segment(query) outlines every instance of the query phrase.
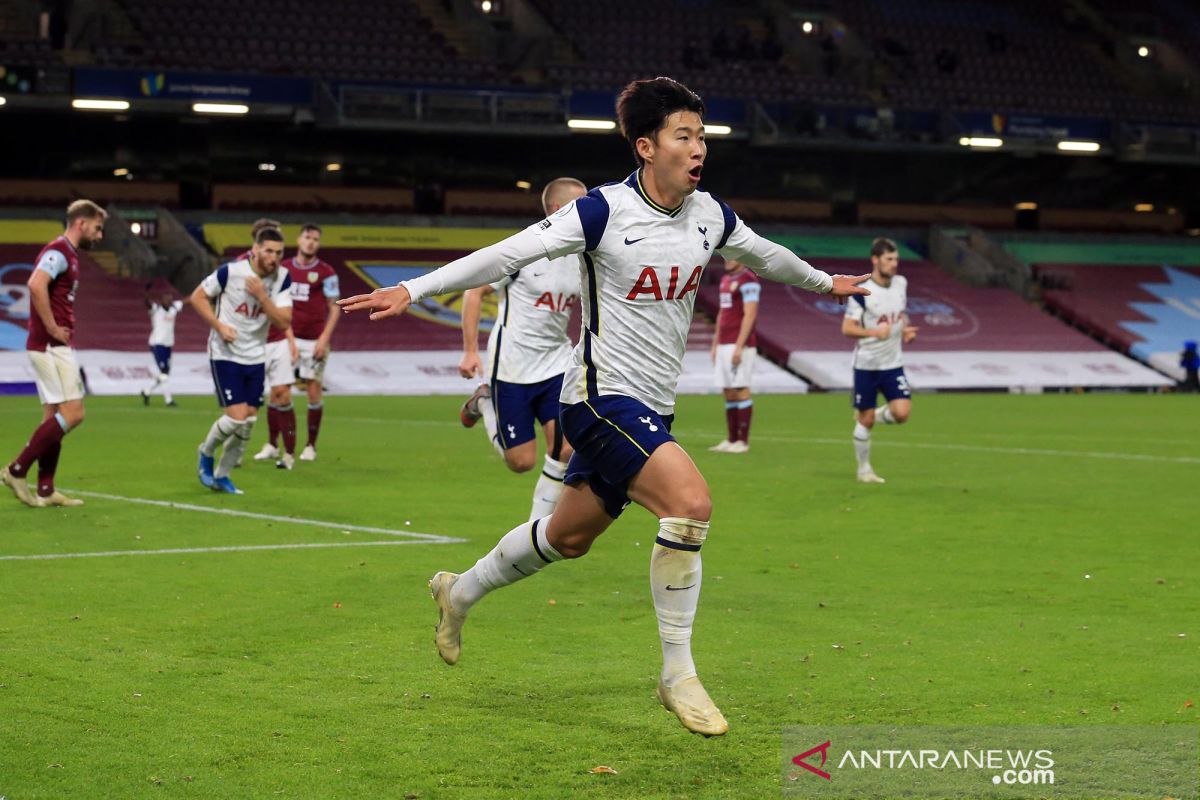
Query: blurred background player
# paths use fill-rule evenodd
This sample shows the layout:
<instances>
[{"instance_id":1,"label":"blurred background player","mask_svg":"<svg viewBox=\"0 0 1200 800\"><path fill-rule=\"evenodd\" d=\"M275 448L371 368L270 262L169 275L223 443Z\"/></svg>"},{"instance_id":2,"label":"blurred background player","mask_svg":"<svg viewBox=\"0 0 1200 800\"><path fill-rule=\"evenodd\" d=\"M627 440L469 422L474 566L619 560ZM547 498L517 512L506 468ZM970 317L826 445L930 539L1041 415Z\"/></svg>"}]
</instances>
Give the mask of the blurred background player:
<instances>
[{"instance_id":1,"label":"blurred background player","mask_svg":"<svg viewBox=\"0 0 1200 800\"><path fill-rule=\"evenodd\" d=\"M856 421L853 436L857 465L857 480L866 483L885 483L884 479L875 473L870 462L870 432L877 420L887 424L903 424L909 418L911 410L911 392L903 368L902 346L916 338L917 328L909 325L906 311L907 279L897 274L899 262L897 246L891 239L877 238L872 244L870 255L872 270L871 279L862 285L871 291L869 296L854 296L849 301L842 322L842 334L858 340L853 354L854 377L853 403ZM875 409L877 393L884 394L886 404Z\"/></svg>"},{"instance_id":2,"label":"blurred background player","mask_svg":"<svg viewBox=\"0 0 1200 800\"><path fill-rule=\"evenodd\" d=\"M558 418L563 373L570 364L572 345L568 333L571 309L579 303L580 258L575 254L552 260L542 259L493 284L464 292L462 313L464 352L459 369L464 378L485 376L477 350L480 310L483 296L496 290L500 296L497 319L488 340L488 383L481 384L459 413L463 425L471 428L482 416L489 439L512 472L523 473L533 469L537 456L535 420L542 425L546 443L543 469L534 490L530 520L548 516L557 504L572 449L563 437ZM573 178L558 178L545 186L541 200L547 217L587 192L585 185Z\"/></svg>"},{"instance_id":3,"label":"blurred background player","mask_svg":"<svg viewBox=\"0 0 1200 800\"><path fill-rule=\"evenodd\" d=\"M789 250L755 234L728 206L698 187L707 152L700 97L669 77L630 82L616 106L622 132L633 150L639 167L626 180L601 186L546 219L502 241L400 285L340 301L346 311L369 309L373 320L397 315L425 297L487 285L538 260L582 253L588 282L582 294L583 333L563 380L560 421L575 450L568 467L563 494L550 517L518 524L464 574L440 571L429 582L440 616L434 639L443 660L454 665L461 655L461 631L471 607L490 592L517 582L560 560L582 557L632 501L654 514L659 524L650 557L650 582L664 660L657 688L658 699L689 730L706 735L724 735L729 725L698 679L690 647L702 581L701 548L707 537L712 508L708 486L693 462L671 434L677 388L701 274L715 249L752 265L768 277L840 298L865 291L855 285L868 277L831 276L812 267Z\"/></svg>"},{"instance_id":4,"label":"blurred background player","mask_svg":"<svg viewBox=\"0 0 1200 800\"><path fill-rule=\"evenodd\" d=\"M717 334L713 341L712 354L717 381L724 391L727 428L727 438L709 449L714 452L745 453L749 448L748 441L753 405L750 386L754 363L757 355L754 327L757 319L761 290L761 285L756 275L741 263L732 259L726 259L719 290L719 309L716 323Z\"/></svg>"},{"instance_id":5,"label":"blurred background player","mask_svg":"<svg viewBox=\"0 0 1200 800\"><path fill-rule=\"evenodd\" d=\"M64 437L84 421L84 383L71 343L75 327L74 306L80 279L79 250L89 249L102 240L107 213L94 202L82 199L72 202L67 209L65 231L41 250L36 259L33 272L28 281L32 311L29 316L26 349L33 368L38 394L43 406L43 418L24 448L10 464L0 470L0 479L20 501L32 507L83 505L81 500L67 497L54 488L54 478ZM28 470L36 460L38 467L37 493L30 493L27 481Z\"/></svg>"},{"instance_id":6,"label":"blurred background player","mask_svg":"<svg viewBox=\"0 0 1200 800\"><path fill-rule=\"evenodd\" d=\"M175 335L175 324L177 315L184 305L172 292L164 291L152 298L148 295L146 300L152 328L149 340L149 347L156 366L156 373L151 385L140 392L144 405L149 405L151 395L161 388L166 406L176 406L169 388L170 367Z\"/></svg>"},{"instance_id":7,"label":"blurred background player","mask_svg":"<svg viewBox=\"0 0 1200 800\"><path fill-rule=\"evenodd\" d=\"M283 236L277 229L268 227L259 231L249 257L223 265L204 279L189 298L192 306L211 329L208 346L215 391L224 413L213 425L199 449L199 477L202 484L217 491L241 495L227 475L240 458L249 439L263 395L265 370L267 326L287 329L291 315L290 277L287 271L279 268L283 250ZM223 446L221 457L214 469L215 450Z\"/></svg>"}]
</instances>

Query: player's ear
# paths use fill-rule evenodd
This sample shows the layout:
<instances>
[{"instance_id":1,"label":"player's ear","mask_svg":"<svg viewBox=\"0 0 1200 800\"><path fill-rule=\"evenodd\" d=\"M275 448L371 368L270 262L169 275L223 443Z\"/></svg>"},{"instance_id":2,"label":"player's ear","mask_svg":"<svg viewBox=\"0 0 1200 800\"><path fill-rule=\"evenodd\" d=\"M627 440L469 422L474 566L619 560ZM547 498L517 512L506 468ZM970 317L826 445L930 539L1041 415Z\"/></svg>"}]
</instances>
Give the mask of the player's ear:
<instances>
[{"instance_id":1,"label":"player's ear","mask_svg":"<svg viewBox=\"0 0 1200 800\"><path fill-rule=\"evenodd\" d=\"M655 143L653 138L644 136L636 140L635 145L638 155L645 161L651 160L654 154L655 148Z\"/></svg>"}]
</instances>

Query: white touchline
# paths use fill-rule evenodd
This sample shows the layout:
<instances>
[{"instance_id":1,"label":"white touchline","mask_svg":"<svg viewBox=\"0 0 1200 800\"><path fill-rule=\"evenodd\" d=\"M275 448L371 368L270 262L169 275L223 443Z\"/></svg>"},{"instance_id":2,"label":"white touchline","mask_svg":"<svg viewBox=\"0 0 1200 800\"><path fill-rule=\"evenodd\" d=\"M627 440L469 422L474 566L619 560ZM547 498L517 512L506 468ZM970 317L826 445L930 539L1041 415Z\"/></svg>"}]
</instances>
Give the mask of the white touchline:
<instances>
[{"instance_id":1,"label":"white touchline","mask_svg":"<svg viewBox=\"0 0 1200 800\"><path fill-rule=\"evenodd\" d=\"M1200 464L1200 457L1175 456L1097 451L1079 451L1055 449L1011 447L941 443L927 443L907 441L889 441L872 438L872 444L887 447L993 453L999 454L1089 458L1096 459L1191 464ZM790 443L845 446L850 439L814 438L767 435L755 435L756 440ZM689 435L710 437L720 435L724 432L686 430Z\"/></svg>"},{"instance_id":2,"label":"white touchline","mask_svg":"<svg viewBox=\"0 0 1200 800\"><path fill-rule=\"evenodd\" d=\"M389 540L385 541L275 544L271 545L224 546L211 547L89 552L0 556L0 561L37 560L54 560L59 559L182 554L194 554L232 552L308 549L409 545L430 543L422 540Z\"/></svg>"},{"instance_id":3,"label":"white touchline","mask_svg":"<svg viewBox=\"0 0 1200 800\"><path fill-rule=\"evenodd\" d=\"M67 491L81 496L176 509L233 516L335 529L341 531L350 531L395 536L441 544L462 543L468 541L460 538L424 533L349 524L327 521L266 514L223 508L215 508L190 504L141 498L128 497L88 491L74 490L68 488Z\"/></svg>"}]
</instances>

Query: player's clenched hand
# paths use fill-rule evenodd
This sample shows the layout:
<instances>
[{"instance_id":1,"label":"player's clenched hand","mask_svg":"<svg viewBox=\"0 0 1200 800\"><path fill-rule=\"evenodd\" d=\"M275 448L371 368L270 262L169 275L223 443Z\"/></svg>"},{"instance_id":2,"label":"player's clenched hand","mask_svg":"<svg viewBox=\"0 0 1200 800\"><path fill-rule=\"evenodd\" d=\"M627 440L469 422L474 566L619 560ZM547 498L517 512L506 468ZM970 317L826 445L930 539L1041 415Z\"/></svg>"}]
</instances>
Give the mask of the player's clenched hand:
<instances>
[{"instance_id":1,"label":"player's clenched hand","mask_svg":"<svg viewBox=\"0 0 1200 800\"><path fill-rule=\"evenodd\" d=\"M890 321L885 319L880 321L878 327L874 329L874 336L881 341L890 338L892 329Z\"/></svg>"},{"instance_id":2,"label":"player's clenched hand","mask_svg":"<svg viewBox=\"0 0 1200 800\"><path fill-rule=\"evenodd\" d=\"M481 361L477 353L464 354L458 369L462 378L482 377L483 373L482 368Z\"/></svg>"},{"instance_id":3,"label":"player's clenched hand","mask_svg":"<svg viewBox=\"0 0 1200 800\"><path fill-rule=\"evenodd\" d=\"M869 295L870 291L859 285L871 277L869 273L857 276L833 275L833 287L829 294L838 299L839 304L844 304L847 297L854 295Z\"/></svg>"},{"instance_id":4,"label":"player's clenched hand","mask_svg":"<svg viewBox=\"0 0 1200 800\"><path fill-rule=\"evenodd\" d=\"M908 344L916 338L919 328L916 326L905 326L903 329L903 343Z\"/></svg>"},{"instance_id":5,"label":"player's clenched hand","mask_svg":"<svg viewBox=\"0 0 1200 800\"><path fill-rule=\"evenodd\" d=\"M345 313L362 310L372 311L368 319L373 321L402 314L409 306L412 300L406 287L398 285L394 287L380 288L369 294L352 296L338 300L337 303Z\"/></svg>"},{"instance_id":6,"label":"player's clenched hand","mask_svg":"<svg viewBox=\"0 0 1200 800\"><path fill-rule=\"evenodd\" d=\"M245 291L261 302L267 300L265 289L261 280L256 276L253 275L246 278L245 283Z\"/></svg>"},{"instance_id":7,"label":"player's clenched hand","mask_svg":"<svg viewBox=\"0 0 1200 800\"><path fill-rule=\"evenodd\" d=\"M237 331L233 326L225 323L218 323L217 329L223 340L228 343L234 342L237 337Z\"/></svg>"}]
</instances>

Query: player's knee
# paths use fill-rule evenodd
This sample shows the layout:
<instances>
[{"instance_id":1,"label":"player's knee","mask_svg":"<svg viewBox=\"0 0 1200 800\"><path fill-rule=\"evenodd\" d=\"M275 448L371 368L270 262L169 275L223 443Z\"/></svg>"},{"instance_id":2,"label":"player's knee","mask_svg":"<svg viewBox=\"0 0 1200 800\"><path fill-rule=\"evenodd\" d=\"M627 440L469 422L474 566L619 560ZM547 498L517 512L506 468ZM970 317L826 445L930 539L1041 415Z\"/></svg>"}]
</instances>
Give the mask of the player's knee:
<instances>
[{"instance_id":1,"label":"player's knee","mask_svg":"<svg viewBox=\"0 0 1200 800\"><path fill-rule=\"evenodd\" d=\"M571 534L563 537L559 542L550 542L560 554L566 559L574 559L582 557L588 553L595 537L578 534Z\"/></svg>"},{"instance_id":2,"label":"player's knee","mask_svg":"<svg viewBox=\"0 0 1200 800\"><path fill-rule=\"evenodd\" d=\"M570 445L564 441L559 449L558 453L555 457L555 459L561 462L568 462L573 454L573 450Z\"/></svg>"},{"instance_id":3,"label":"player's knee","mask_svg":"<svg viewBox=\"0 0 1200 800\"><path fill-rule=\"evenodd\" d=\"M509 469L515 473L524 473L532 470L535 465L535 454L523 452L505 451L505 460Z\"/></svg>"},{"instance_id":4,"label":"player's knee","mask_svg":"<svg viewBox=\"0 0 1200 800\"><path fill-rule=\"evenodd\" d=\"M908 408L901 410L892 410L892 416L897 424L904 424L908 419L911 412Z\"/></svg>"},{"instance_id":5,"label":"player's knee","mask_svg":"<svg viewBox=\"0 0 1200 800\"><path fill-rule=\"evenodd\" d=\"M681 517L701 521L707 521L711 518L712 506L710 494L706 489L683 493L677 502L677 506L671 516Z\"/></svg>"}]
</instances>

